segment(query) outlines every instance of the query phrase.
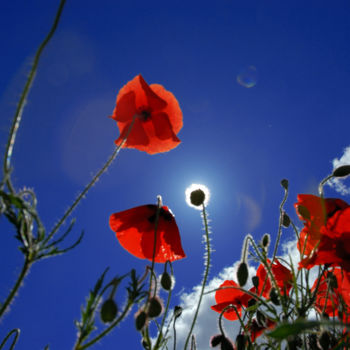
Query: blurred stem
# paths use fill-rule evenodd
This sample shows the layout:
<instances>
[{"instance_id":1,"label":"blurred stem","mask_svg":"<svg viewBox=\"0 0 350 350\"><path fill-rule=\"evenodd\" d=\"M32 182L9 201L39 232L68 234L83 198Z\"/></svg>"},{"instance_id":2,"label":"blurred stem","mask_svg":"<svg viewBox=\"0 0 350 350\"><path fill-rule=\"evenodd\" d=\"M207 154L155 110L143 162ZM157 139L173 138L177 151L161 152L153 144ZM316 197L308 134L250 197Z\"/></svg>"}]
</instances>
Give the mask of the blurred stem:
<instances>
[{"instance_id":1,"label":"blurred stem","mask_svg":"<svg viewBox=\"0 0 350 350\"><path fill-rule=\"evenodd\" d=\"M103 166L96 174L89 183L78 196L64 214L51 231L45 240L45 243L49 241L52 237L59 229L60 227L71 214L79 203L84 197L87 193L98 180L100 177L108 168L117 156L120 150L125 143L131 131L137 116L138 115L134 115L134 116L127 132L123 140L119 146L114 150L112 154L107 161Z\"/></svg>"},{"instance_id":2,"label":"blurred stem","mask_svg":"<svg viewBox=\"0 0 350 350\"><path fill-rule=\"evenodd\" d=\"M322 199L324 197L324 193L323 188L324 184L333 177L333 175L329 175L320 182L318 190L319 191L319 195Z\"/></svg>"},{"instance_id":3,"label":"blurred stem","mask_svg":"<svg viewBox=\"0 0 350 350\"><path fill-rule=\"evenodd\" d=\"M36 74L39 61L42 53L46 46L49 42L53 36L57 28L63 9L66 0L61 0L60 4L55 17L54 22L49 32L39 47L35 55L33 64L31 69L26 83L17 106L13 120L8 141L6 147L4 158L3 170L4 174L4 183L0 184L2 189L5 183L6 183L11 193L16 193L9 177L11 171L10 167L11 163L11 159L18 129L19 128L25 104L26 104L27 98Z\"/></svg>"},{"instance_id":4,"label":"blurred stem","mask_svg":"<svg viewBox=\"0 0 350 350\"><path fill-rule=\"evenodd\" d=\"M124 318L130 310L133 304L132 300L128 300L128 302L123 311L121 315L108 327L98 335L90 341L82 345L80 345L79 338L75 345L73 350L82 350L86 349L97 342L110 332L113 328L117 326Z\"/></svg>"},{"instance_id":5,"label":"blurred stem","mask_svg":"<svg viewBox=\"0 0 350 350\"><path fill-rule=\"evenodd\" d=\"M11 335L15 333L16 334L12 343L10 347L9 346L9 350L13 350L14 347L18 339L20 333L20 329L14 328L16 329L11 330L4 339L0 345L0 350L3 349L4 346Z\"/></svg>"},{"instance_id":6,"label":"blurred stem","mask_svg":"<svg viewBox=\"0 0 350 350\"><path fill-rule=\"evenodd\" d=\"M168 293L167 303L165 309L163 317L161 323L158 337L154 347L154 350L157 350L159 347L163 338L163 329L166 317L167 317L168 311L169 309L172 292L172 288L171 288ZM170 261L168 261L170 267L171 273L171 277L175 276L174 275L173 269L172 265Z\"/></svg>"},{"instance_id":7,"label":"blurred stem","mask_svg":"<svg viewBox=\"0 0 350 350\"><path fill-rule=\"evenodd\" d=\"M193 329L196 322L204 292L204 290L207 280L209 272L210 264L210 254L211 252L209 234L209 228L206 210L204 204L202 204L202 215L205 232L206 254L206 262L205 271L202 283L202 286L196 311L193 319L192 324L185 343L184 350L186 350L190 339L192 334Z\"/></svg>"},{"instance_id":8,"label":"blurred stem","mask_svg":"<svg viewBox=\"0 0 350 350\"><path fill-rule=\"evenodd\" d=\"M272 265L276 256L278 247L280 240L282 232L283 214L284 216L283 208L288 196L288 190L286 187L285 190L284 197L281 203L279 208L280 214L279 221L278 232L276 242L274 249L273 256L271 261L271 265Z\"/></svg>"},{"instance_id":9,"label":"blurred stem","mask_svg":"<svg viewBox=\"0 0 350 350\"><path fill-rule=\"evenodd\" d=\"M7 298L3 304L1 304L0 313L0 318L2 317L7 310L9 306L13 300L19 289L25 277L29 270L32 263L28 258L26 258L24 264L20 273L14 286L10 292Z\"/></svg>"}]
</instances>

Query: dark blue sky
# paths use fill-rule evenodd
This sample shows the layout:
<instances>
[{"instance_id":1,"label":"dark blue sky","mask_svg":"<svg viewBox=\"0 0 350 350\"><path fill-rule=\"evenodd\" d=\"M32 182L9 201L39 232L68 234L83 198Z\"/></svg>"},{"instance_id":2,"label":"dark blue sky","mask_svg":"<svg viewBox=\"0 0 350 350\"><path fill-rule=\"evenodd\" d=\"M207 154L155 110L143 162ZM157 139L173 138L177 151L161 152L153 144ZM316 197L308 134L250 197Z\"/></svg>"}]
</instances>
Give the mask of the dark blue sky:
<instances>
[{"instance_id":1,"label":"dark blue sky","mask_svg":"<svg viewBox=\"0 0 350 350\"><path fill-rule=\"evenodd\" d=\"M159 83L176 96L183 111L184 126L178 136L182 141L179 147L166 154L151 156L135 150L122 150L116 161L79 206L73 216L77 218L75 229L76 237L84 228L86 235L81 245L66 255L42 261L34 265L9 313L1 324L0 339L13 327L21 327L22 333L16 349L43 349L49 342L52 350L73 348L76 332L72 321L79 318L80 308L89 290L105 267L110 266L110 277L124 274L134 266L141 274L147 262L131 257L121 248L108 225L109 214L136 206L155 202L159 193L176 216L187 258L174 264L176 279L175 299L183 287L187 292L201 281L203 266L202 228L199 213L186 205L183 192L190 183L203 183L210 188L212 196L208 209L212 223L213 263L211 277L238 260L244 235L249 232L258 240L266 231L275 237L278 221L278 207L283 194L279 183L282 178L290 179L290 197L286 207L295 219L293 205L297 193L315 193L319 181L332 171L331 159L341 156L344 148L349 145L350 83L350 5L348 1L327 2L313 1L237 1L233 0L207 1L105 1L100 5L93 1L67 0L58 30L44 53L24 114L13 156L13 182L17 188L30 187L37 192L39 212L48 230L57 221L74 198L112 152L119 133L114 121L108 118L113 110L118 90L140 72L149 84ZM59 1L13 1L0 3L1 76L0 85L0 141L4 151L12 116L36 50L50 27ZM10 227L2 220L0 301L6 296L20 269L22 258ZM134 309L125 323L102 342L102 349L126 348L139 349L139 339L132 326ZM251 66L256 68L257 84L249 89L237 83L237 76ZM123 294L118 293L118 302L123 303ZM287 231L284 240L293 235Z\"/></svg>"}]
</instances>

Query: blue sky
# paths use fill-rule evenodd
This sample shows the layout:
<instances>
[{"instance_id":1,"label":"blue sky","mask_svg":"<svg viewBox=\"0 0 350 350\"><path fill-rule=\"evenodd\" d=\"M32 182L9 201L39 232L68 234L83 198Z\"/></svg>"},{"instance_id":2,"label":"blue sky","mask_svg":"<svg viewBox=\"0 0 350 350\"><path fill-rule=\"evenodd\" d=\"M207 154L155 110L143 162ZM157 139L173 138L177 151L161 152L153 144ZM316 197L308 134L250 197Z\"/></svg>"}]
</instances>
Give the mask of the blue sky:
<instances>
[{"instance_id":1,"label":"blue sky","mask_svg":"<svg viewBox=\"0 0 350 350\"><path fill-rule=\"evenodd\" d=\"M110 214L136 206L155 202L158 193L175 214L187 258L174 264L176 277L175 306L182 291L188 292L201 281L203 266L202 228L199 213L186 205L183 192L190 183L203 183L211 189L211 199L208 209L211 220L213 252L211 278L238 260L244 236L249 232L258 240L267 231L275 238L278 221L278 207L283 195L279 182L283 178L289 178L291 192L286 208L296 220L293 207L297 193L315 193L318 182L332 171L332 159L341 157L345 148L349 146L350 6L346 0L334 3L315 1L237 1L233 0L172 2L156 1L104 1L102 6L89 1L67 0L58 30L44 53L24 114L13 156L13 182L17 188L29 187L34 189L39 199L38 209L47 228L52 227L82 188L112 152L119 130L110 118L118 90L140 72L147 82L161 84L176 96L183 111L184 126L178 136L183 141L177 148L166 154L151 156L135 150L123 150L110 168L75 211L75 236L83 229L86 234L81 245L66 255L42 261L34 265L11 309L1 324L0 339L13 327L21 327L22 335L15 349L43 349L48 342L52 349L72 349L76 333L73 320L79 318L80 309L89 290L105 267L110 266L109 277L124 274L134 266L141 274L147 262L132 257L121 248L107 223ZM0 142L4 151L12 116L36 50L51 25L59 1L13 1L0 4L1 75L0 86ZM10 227L2 220L0 301L5 297L20 269L22 258ZM95 348L112 349L118 345L134 349L140 348L138 335L133 328L134 309L126 321ZM256 82L248 89L237 82L237 77L251 67L255 66ZM292 239L292 232L286 231L283 240ZM123 294L118 291L117 301L123 303ZM214 312L208 309L208 317L215 317ZM325 194L336 196L329 188Z\"/></svg>"}]
</instances>

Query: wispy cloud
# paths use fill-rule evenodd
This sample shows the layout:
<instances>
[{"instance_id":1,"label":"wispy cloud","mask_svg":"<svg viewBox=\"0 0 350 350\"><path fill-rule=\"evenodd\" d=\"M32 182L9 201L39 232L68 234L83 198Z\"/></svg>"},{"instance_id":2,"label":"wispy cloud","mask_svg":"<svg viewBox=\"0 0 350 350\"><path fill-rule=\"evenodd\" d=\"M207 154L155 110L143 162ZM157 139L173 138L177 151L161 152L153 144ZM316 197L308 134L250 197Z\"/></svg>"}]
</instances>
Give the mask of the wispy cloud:
<instances>
[{"instance_id":1,"label":"wispy cloud","mask_svg":"<svg viewBox=\"0 0 350 350\"><path fill-rule=\"evenodd\" d=\"M335 189L335 190L343 195L349 195L350 193L350 187L348 187L343 183L344 179L340 178L335 178L328 182L329 185ZM333 169L343 165L349 165L350 163L350 146L349 146L344 149L344 153L343 154L339 159L337 158L333 159L332 163L333 165Z\"/></svg>"}]
</instances>

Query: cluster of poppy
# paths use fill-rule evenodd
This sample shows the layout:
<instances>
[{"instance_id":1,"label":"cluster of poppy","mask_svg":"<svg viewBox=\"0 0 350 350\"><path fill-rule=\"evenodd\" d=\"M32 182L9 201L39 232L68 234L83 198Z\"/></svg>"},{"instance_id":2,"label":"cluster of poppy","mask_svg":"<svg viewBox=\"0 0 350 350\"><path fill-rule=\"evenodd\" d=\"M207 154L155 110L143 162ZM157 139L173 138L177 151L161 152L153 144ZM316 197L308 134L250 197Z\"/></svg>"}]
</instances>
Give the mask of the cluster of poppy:
<instances>
[{"instance_id":1,"label":"cluster of poppy","mask_svg":"<svg viewBox=\"0 0 350 350\"><path fill-rule=\"evenodd\" d=\"M232 280L225 280L220 286L215 295L216 305L211 306L211 309L219 313L224 311L223 316L227 319L232 321L237 320L239 316L241 316L243 307L248 307L250 301L255 300L254 296L268 298L272 290L272 284L264 265L261 263L256 272L254 287L249 290L249 294L242 290L238 284ZM271 270L276 280L277 286L280 290L281 294L289 294L289 292L292 287L292 274L290 270L280 263L278 259L275 259L273 263L269 260L266 262L271 265ZM264 325L261 324L254 319L253 321L246 325L246 331L250 333L251 340L253 341L262 334L265 329L274 327L275 323L274 321L267 319ZM236 309L230 308L226 308L230 305L234 305Z\"/></svg>"}]
</instances>

